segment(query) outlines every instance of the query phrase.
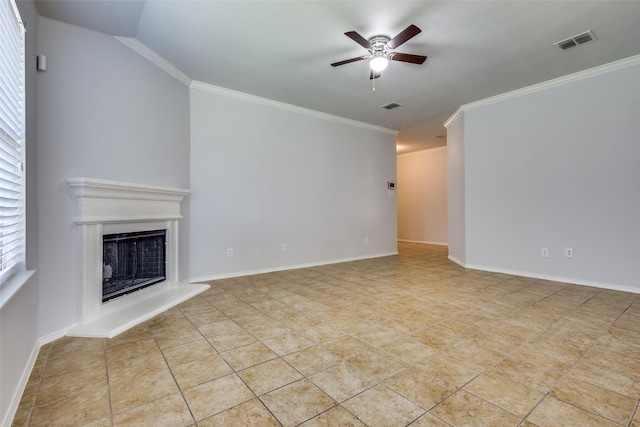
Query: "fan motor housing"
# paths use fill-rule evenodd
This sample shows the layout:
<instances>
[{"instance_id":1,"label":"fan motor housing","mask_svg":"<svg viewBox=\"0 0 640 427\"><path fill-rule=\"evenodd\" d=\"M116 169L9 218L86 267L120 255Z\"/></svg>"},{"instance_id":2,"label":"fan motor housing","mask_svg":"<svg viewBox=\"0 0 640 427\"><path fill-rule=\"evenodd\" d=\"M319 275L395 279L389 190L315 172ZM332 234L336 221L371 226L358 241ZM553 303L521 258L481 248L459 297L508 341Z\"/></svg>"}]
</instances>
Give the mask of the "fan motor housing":
<instances>
[{"instance_id":1,"label":"fan motor housing","mask_svg":"<svg viewBox=\"0 0 640 427\"><path fill-rule=\"evenodd\" d=\"M378 36L370 37L369 41L371 45L370 51L372 54L379 51L385 53L388 49L386 44L390 41L390 37L383 35L376 35Z\"/></svg>"}]
</instances>

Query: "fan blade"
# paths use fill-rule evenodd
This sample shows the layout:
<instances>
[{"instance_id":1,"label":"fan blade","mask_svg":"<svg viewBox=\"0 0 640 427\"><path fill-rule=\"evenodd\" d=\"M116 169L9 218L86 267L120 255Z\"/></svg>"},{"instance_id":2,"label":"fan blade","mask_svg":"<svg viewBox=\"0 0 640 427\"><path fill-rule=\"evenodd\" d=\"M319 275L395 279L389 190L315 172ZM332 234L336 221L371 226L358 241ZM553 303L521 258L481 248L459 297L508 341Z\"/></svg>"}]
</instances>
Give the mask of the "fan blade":
<instances>
[{"instance_id":1,"label":"fan blade","mask_svg":"<svg viewBox=\"0 0 640 427\"><path fill-rule=\"evenodd\" d=\"M344 33L344 34L362 46L366 49L370 49L371 47L371 43L366 39L358 33L355 31L351 31Z\"/></svg>"},{"instance_id":2,"label":"fan blade","mask_svg":"<svg viewBox=\"0 0 640 427\"><path fill-rule=\"evenodd\" d=\"M405 62L416 64L422 64L427 58L427 56L402 53L391 52L388 56L390 60Z\"/></svg>"},{"instance_id":3,"label":"fan blade","mask_svg":"<svg viewBox=\"0 0 640 427\"><path fill-rule=\"evenodd\" d=\"M390 40L387 44L388 48L393 49L397 48L401 45L421 32L421 31L416 25L411 25L396 36Z\"/></svg>"},{"instance_id":4,"label":"fan blade","mask_svg":"<svg viewBox=\"0 0 640 427\"><path fill-rule=\"evenodd\" d=\"M357 57L341 61L333 63L330 65L334 67L350 63L366 59L369 57L365 56L359 56L361 57Z\"/></svg>"},{"instance_id":5,"label":"fan blade","mask_svg":"<svg viewBox=\"0 0 640 427\"><path fill-rule=\"evenodd\" d=\"M380 77L381 77L381 73L376 71L371 70L370 74L370 78L371 80L376 79Z\"/></svg>"}]
</instances>

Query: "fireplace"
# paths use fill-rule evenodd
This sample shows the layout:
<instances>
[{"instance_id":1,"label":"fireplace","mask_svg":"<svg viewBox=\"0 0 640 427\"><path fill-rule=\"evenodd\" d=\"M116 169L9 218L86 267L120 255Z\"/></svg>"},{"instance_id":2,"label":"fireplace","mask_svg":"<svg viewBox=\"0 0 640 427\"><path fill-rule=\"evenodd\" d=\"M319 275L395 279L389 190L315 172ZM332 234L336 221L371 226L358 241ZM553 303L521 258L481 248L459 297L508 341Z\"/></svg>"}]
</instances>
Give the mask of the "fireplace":
<instances>
[{"instance_id":1,"label":"fireplace","mask_svg":"<svg viewBox=\"0 0 640 427\"><path fill-rule=\"evenodd\" d=\"M110 234L103 235L102 289L102 303L110 300L141 289L162 281L166 280L166 230L151 230L151 231Z\"/></svg>"},{"instance_id":2,"label":"fireplace","mask_svg":"<svg viewBox=\"0 0 640 427\"><path fill-rule=\"evenodd\" d=\"M75 224L77 232L78 323L65 333L72 336L101 337L110 338L208 289L209 285L184 282L179 282L179 243L178 238L181 201L189 194L189 190L127 183L80 177L66 179L72 190L76 208Z\"/></svg>"}]
</instances>

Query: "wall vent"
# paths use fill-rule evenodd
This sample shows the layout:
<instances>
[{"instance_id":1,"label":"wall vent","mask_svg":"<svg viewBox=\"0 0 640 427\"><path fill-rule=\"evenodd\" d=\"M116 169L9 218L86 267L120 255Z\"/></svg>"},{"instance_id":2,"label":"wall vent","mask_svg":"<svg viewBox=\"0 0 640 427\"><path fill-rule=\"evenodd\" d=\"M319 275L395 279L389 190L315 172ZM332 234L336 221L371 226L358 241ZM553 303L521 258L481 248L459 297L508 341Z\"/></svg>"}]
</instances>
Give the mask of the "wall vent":
<instances>
[{"instance_id":1,"label":"wall vent","mask_svg":"<svg viewBox=\"0 0 640 427\"><path fill-rule=\"evenodd\" d=\"M394 102L390 102L392 103L385 104L380 107L386 109L388 110L391 110L397 108L401 106L402 105Z\"/></svg>"},{"instance_id":2,"label":"wall vent","mask_svg":"<svg viewBox=\"0 0 640 427\"><path fill-rule=\"evenodd\" d=\"M558 42L554 43L554 45L558 46L560 49L565 50L570 48L596 39L595 35L592 30L589 30Z\"/></svg>"}]
</instances>

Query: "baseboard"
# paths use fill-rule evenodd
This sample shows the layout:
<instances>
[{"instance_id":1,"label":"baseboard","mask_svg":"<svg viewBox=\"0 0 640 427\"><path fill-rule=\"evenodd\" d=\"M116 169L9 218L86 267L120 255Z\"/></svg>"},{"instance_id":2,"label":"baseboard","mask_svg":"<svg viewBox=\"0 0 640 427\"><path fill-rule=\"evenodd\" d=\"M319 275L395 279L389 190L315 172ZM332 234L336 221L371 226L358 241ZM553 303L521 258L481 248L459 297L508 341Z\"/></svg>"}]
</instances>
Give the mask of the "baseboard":
<instances>
[{"instance_id":1,"label":"baseboard","mask_svg":"<svg viewBox=\"0 0 640 427\"><path fill-rule=\"evenodd\" d=\"M319 262L301 264L286 266L252 270L220 274L193 278L188 281L191 283L198 283L229 278L254 275L268 273L320 266L324 265L328 265L361 260L378 258L382 257L398 255L397 251L391 252L348 258L337 259Z\"/></svg>"},{"instance_id":2,"label":"baseboard","mask_svg":"<svg viewBox=\"0 0 640 427\"><path fill-rule=\"evenodd\" d=\"M491 272L538 279L590 287L631 293L640 294L640 288L634 288L612 284L565 277L553 276L542 274L523 271L506 269L467 264L449 255L449 259L465 268L476 270Z\"/></svg>"},{"instance_id":3,"label":"baseboard","mask_svg":"<svg viewBox=\"0 0 640 427\"><path fill-rule=\"evenodd\" d=\"M18 385L15 390L9 407L7 412L2 420L0 425L3 427L10 427L17 412L20 402L34 366L38 356L41 345L39 341L36 341L20 378Z\"/></svg>"},{"instance_id":4,"label":"baseboard","mask_svg":"<svg viewBox=\"0 0 640 427\"><path fill-rule=\"evenodd\" d=\"M426 244L444 246L448 246L448 243L441 242L423 241L412 240L404 239L398 239L398 242L412 243L421 244Z\"/></svg>"}]
</instances>

